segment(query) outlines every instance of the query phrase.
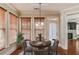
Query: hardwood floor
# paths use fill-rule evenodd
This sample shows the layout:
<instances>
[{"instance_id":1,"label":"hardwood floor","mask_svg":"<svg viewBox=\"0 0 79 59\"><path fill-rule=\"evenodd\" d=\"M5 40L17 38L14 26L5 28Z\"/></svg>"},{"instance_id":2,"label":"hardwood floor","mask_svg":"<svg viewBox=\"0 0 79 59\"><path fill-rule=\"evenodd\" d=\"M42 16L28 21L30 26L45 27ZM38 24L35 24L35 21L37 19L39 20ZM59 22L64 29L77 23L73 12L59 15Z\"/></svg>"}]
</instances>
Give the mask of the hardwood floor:
<instances>
[{"instance_id":1,"label":"hardwood floor","mask_svg":"<svg viewBox=\"0 0 79 59\"><path fill-rule=\"evenodd\" d=\"M0 51L4 50L6 48L2 48L1 50L0 48Z\"/></svg>"},{"instance_id":2,"label":"hardwood floor","mask_svg":"<svg viewBox=\"0 0 79 59\"><path fill-rule=\"evenodd\" d=\"M16 50L12 53L10 54L13 55L18 55L21 51L22 53L22 48L16 48Z\"/></svg>"},{"instance_id":3,"label":"hardwood floor","mask_svg":"<svg viewBox=\"0 0 79 59\"><path fill-rule=\"evenodd\" d=\"M59 46L58 50L61 55L79 55L79 40L68 40L68 50L65 50L60 47Z\"/></svg>"},{"instance_id":4,"label":"hardwood floor","mask_svg":"<svg viewBox=\"0 0 79 59\"><path fill-rule=\"evenodd\" d=\"M58 53L61 55L67 55L67 50L65 50L60 47L58 47Z\"/></svg>"},{"instance_id":5,"label":"hardwood floor","mask_svg":"<svg viewBox=\"0 0 79 59\"><path fill-rule=\"evenodd\" d=\"M58 47L58 53L61 55L66 55L66 51L61 48L62 47ZM22 52L23 52L22 49L17 49L12 53L10 54L13 55L17 55Z\"/></svg>"},{"instance_id":6,"label":"hardwood floor","mask_svg":"<svg viewBox=\"0 0 79 59\"><path fill-rule=\"evenodd\" d=\"M76 54L76 40L68 40L68 53L69 55L73 55Z\"/></svg>"},{"instance_id":7,"label":"hardwood floor","mask_svg":"<svg viewBox=\"0 0 79 59\"><path fill-rule=\"evenodd\" d=\"M79 40L68 40L68 55L79 55Z\"/></svg>"}]
</instances>

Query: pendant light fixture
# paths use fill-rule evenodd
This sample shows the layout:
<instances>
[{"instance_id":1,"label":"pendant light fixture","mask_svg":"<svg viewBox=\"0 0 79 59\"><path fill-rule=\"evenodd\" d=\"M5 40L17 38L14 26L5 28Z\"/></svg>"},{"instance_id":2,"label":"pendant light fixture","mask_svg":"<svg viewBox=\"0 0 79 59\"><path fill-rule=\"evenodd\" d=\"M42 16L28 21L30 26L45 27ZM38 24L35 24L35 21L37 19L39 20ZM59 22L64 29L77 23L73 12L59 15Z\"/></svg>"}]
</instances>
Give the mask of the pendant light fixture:
<instances>
[{"instance_id":1,"label":"pendant light fixture","mask_svg":"<svg viewBox=\"0 0 79 59\"><path fill-rule=\"evenodd\" d=\"M38 3L38 7L37 8L33 8L38 11L38 17L36 17L36 21L35 25L37 30L35 30L35 33L38 33L34 35L37 35L38 35L39 38L37 39L40 41L44 39L42 38L44 35L44 25L43 27L44 23L44 18L42 16L42 3ZM38 36L34 36L36 37Z\"/></svg>"},{"instance_id":2,"label":"pendant light fixture","mask_svg":"<svg viewBox=\"0 0 79 59\"><path fill-rule=\"evenodd\" d=\"M40 20L42 20L41 17L42 11L41 6L42 8L42 3L39 3L39 10L40 22L40 26L43 26L45 24Z\"/></svg>"},{"instance_id":3,"label":"pendant light fixture","mask_svg":"<svg viewBox=\"0 0 79 59\"><path fill-rule=\"evenodd\" d=\"M34 9L39 11L39 17L38 15L39 19L39 22L35 24L37 25L35 26L43 26L44 24L42 21L42 17L41 19L42 15L42 11L41 6L42 8L42 3L38 3L39 7L38 8L34 8Z\"/></svg>"}]
</instances>

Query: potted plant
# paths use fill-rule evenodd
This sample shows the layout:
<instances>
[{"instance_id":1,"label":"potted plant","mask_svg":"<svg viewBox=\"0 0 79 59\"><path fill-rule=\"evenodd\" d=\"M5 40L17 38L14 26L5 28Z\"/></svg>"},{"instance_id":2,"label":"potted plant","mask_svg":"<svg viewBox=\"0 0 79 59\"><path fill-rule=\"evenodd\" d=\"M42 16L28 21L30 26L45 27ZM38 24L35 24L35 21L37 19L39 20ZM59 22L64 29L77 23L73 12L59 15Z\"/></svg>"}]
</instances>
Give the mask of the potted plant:
<instances>
[{"instance_id":1,"label":"potted plant","mask_svg":"<svg viewBox=\"0 0 79 59\"><path fill-rule=\"evenodd\" d=\"M24 36L23 38L23 33L19 32L17 36L17 46L18 50L20 48L22 48L23 44Z\"/></svg>"}]
</instances>

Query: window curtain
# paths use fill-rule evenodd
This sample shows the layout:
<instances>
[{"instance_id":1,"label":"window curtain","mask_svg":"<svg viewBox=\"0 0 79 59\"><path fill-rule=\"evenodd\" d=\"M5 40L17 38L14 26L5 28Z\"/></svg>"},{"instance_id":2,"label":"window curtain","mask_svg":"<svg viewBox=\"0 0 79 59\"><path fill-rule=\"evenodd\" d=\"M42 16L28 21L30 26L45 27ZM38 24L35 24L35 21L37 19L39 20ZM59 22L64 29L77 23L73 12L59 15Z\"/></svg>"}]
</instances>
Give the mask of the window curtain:
<instances>
[{"instance_id":1,"label":"window curtain","mask_svg":"<svg viewBox=\"0 0 79 59\"><path fill-rule=\"evenodd\" d=\"M22 23L22 31L24 38L25 39L26 39L30 40L31 38L31 18L29 17L23 17L22 19L21 17Z\"/></svg>"},{"instance_id":2,"label":"window curtain","mask_svg":"<svg viewBox=\"0 0 79 59\"><path fill-rule=\"evenodd\" d=\"M0 8L0 49L6 48L5 47L5 13L7 11L2 8Z\"/></svg>"},{"instance_id":3,"label":"window curtain","mask_svg":"<svg viewBox=\"0 0 79 59\"><path fill-rule=\"evenodd\" d=\"M17 17L11 13L10 14L10 24L9 37L9 44L11 44L15 42L16 42L17 36Z\"/></svg>"}]
</instances>

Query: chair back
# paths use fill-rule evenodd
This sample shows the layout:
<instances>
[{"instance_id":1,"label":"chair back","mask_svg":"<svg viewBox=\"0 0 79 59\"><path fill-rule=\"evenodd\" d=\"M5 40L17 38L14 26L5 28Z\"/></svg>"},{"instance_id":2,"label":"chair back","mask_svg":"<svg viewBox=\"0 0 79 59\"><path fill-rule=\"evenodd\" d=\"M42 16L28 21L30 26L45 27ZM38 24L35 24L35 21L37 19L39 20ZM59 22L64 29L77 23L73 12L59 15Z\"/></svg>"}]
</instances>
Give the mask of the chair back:
<instances>
[{"instance_id":1,"label":"chair back","mask_svg":"<svg viewBox=\"0 0 79 59\"><path fill-rule=\"evenodd\" d=\"M51 39L54 40L53 48L56 49L58 48L59 41L55 39Z\"/></svg>"},{"instance_id":2,"label":"chair back","mask_svg":"<svg viewBox=\"0 0 79 59\"><path fill-rule=\"evenodd\" d=\"M27 47L27 44L26 40L24 40L23 45L24 51Z\"/></svg>"}]
</instances>

